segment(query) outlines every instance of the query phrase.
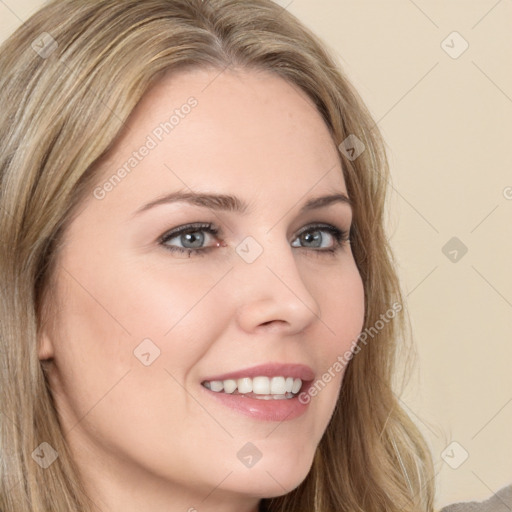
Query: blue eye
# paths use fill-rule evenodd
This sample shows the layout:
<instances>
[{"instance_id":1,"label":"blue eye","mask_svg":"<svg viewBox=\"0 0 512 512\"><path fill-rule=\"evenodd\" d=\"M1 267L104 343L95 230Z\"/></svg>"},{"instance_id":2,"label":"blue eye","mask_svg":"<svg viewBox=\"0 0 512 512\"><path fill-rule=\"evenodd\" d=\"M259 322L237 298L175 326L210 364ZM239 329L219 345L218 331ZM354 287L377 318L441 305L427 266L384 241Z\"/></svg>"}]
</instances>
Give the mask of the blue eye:
<instances>
[{"instance_id":1,"label":"blue eye","mask_svg":"<svg viewBox=\"0 0 512 512\"><path fill-rule=\"evenodd\" d=\"M173 252L186 253L189 257L193 254L203 254L216 246L223 245L218 243L214 246L206 247L202 247L207 237L204 233L209 235L218 236L219 230L209 223L203 224L190 224L182 226L164 234L160 239L160 243L167 249ZM177 238L181 246L172 245L168 245L168 242Z\"/></svg>"},{"instance_id":2,"label":"blue eye","mask_svg":"<svg viewBox=\"0 0 512 512\"><path fill-rule=\"evenodd\" d=\"M334 253L340 249L343 245L349 241L349 233L345 230L341 230L332 225L324 224L318 224L316 225L308 226L300 232L297 239L296 239L307 245L298 246L300 247L318 249L317 252L325 252ZM325 241L329 242L330 239L332 241L326 245L328 246L323 245ZM297 247L293 242L292 246ZM326 232L329 236L324 236Z\"/></svg>"},{"instance_id":3,"label":"blue eye","mask_svg":"<svg viewBox=\"0 0 512 512\"><path fill-rule=\"evenodd\" d=\"M220 230L210 223L195 223L178 227L166 233L160 237L159 243L169 251L181 254L187 254L189 258L193 255L204 255L209 251L217 247L225 246L226 244L218 240L213 245L205 246L208 242L208 238L212 238L216 239L220 232ZM338 251L347 243L349 243L349 232L328 224L317 224L306 226L292 243L292 247L296 247L304 249L312 249L317 253L325 253L334 254ZM297 245L297 241L302 245ZM171 240L175 242L170 244Z\"/></svg>"}]
</instances>

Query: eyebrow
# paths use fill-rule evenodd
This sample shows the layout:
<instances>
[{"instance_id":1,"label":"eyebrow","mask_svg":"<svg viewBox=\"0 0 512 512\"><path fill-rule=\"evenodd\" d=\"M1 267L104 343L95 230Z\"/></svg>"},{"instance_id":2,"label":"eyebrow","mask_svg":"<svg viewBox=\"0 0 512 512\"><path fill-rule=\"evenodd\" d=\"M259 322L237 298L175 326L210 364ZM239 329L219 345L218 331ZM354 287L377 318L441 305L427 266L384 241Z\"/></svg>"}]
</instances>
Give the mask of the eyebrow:
<instances>
[{"instance_id":1,"label":"eyebrow","mask_svg":"<svg viewBox=\"0 0 512 512\"><path fill-rule=\"evenodd\" d=\"M193 192L184 192L178 191L166 195L156 199L144 205L135 211L133 215L134 216L160 205L169 204L176 202L185 202L195 206L205 207L214 210L218 210L236 212L243 214L248 213L249 206L246 202L235 196L222 194L199 193ZM336 203L341 203L346 204L352 208L352 202L348 196L344 193L335 193L337 194L326 195L310 199L301 207L300 212L301 213L320 208Z\"/></svg>"}]
</instances>

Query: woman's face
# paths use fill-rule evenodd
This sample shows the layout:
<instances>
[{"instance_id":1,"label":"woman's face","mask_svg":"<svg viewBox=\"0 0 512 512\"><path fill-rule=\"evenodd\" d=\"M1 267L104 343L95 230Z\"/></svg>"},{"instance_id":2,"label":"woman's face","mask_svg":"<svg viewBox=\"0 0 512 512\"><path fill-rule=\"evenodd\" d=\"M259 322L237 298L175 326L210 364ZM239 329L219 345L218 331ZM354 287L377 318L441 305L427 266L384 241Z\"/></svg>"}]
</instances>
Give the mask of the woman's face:
<instances>
[{"instance_id":1,"label":"woman's face","mask_svg":"<svg viewBox=\"0 0 512 512\"><path fill-rule=\"evenodd\" d=\"M260 498L285 494L300 484L309 471L316 448L328 424L338 396L343 374L340 362L363 327L364 288L349 245L338 234L350 230L352 215L337 149L322 118L305 94L279 77L269 73L191 70L163 78L143 99L128 122L122 137L100 166L97 184L66 231L56 276L56 307L52 322L41 337L40 358L53 358L48 375L64 432L94 502L107 510L253 510ZM300 400L293 392L316 384L317 392Z\"/></svg>"}]
</instances>

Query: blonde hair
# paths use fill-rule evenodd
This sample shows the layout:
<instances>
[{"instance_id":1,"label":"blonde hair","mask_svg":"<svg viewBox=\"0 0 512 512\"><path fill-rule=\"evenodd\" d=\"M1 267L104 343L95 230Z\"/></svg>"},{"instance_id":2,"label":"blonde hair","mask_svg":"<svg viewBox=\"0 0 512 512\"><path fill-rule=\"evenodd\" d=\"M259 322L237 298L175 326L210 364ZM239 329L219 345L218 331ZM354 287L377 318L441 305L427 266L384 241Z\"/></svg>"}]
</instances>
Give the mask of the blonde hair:
<instances>
[{"instance_id":1,"label":"blonde hair","mask_svg":"<svg viewBox=\"0 0 512 512\"><path fill-rule=\"evenodd\" d=\"M123 124L148 89L166 73L186 67L240 68L268 70L299 86L311 98L329 128L336 145L355 134L366 147L356 160L339 151L347 189L354 204L352 250L365 287L365 331L372 328L395 303L404 304L384 228L384 215L388 170L383 140L365 105L321 42L291 14L269 0L54 0L34 14L0 48L0 112L0 146L1 320L0 510L4 512L91 511L91 505L61 430L44 369L37 353L37 342L51 295L61 235L95 184L94 165L108 152L121 132ZM309 475L297 488L285 496L262 500L262 510L286 512L301 510L320 512L433 511L433 464L423 437L399 404L393 389L397 349L408 341L405 311L402 307L392 322L387 322L348 363L337 407L317 450ZM59 453L57 460L45 470L33 461L32 452L45 441Z\"/></svg>"}]
</instances>

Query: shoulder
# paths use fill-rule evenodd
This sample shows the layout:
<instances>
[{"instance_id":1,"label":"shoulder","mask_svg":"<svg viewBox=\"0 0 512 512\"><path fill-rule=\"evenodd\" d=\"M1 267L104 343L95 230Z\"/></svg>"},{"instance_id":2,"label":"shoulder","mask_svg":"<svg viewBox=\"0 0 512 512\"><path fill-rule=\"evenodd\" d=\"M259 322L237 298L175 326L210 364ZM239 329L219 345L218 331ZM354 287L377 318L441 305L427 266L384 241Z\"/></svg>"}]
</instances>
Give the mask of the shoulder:
<instances>
[{"instance_id":1,"label":"shoulder","mask_svg":"<svg viewBox=\"0 0 512 512\"><path fill-rule=\"evenodd\" d=\"M442 509L440 512L510 512L512 509L512 485L505 487L500 490L487 500L480 502L475 502L475 501L452 504Z\"/></svg>"}]
</instances>

